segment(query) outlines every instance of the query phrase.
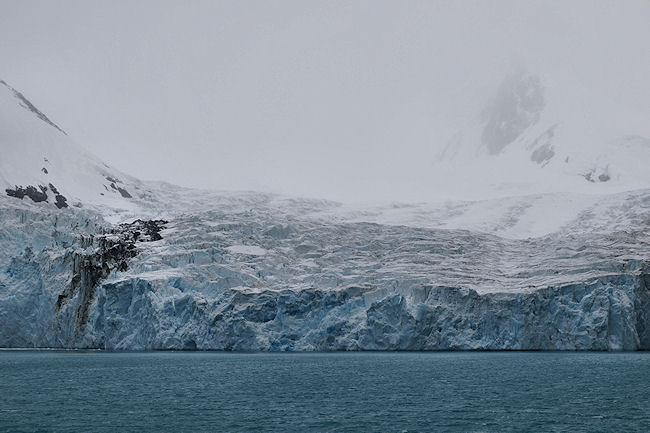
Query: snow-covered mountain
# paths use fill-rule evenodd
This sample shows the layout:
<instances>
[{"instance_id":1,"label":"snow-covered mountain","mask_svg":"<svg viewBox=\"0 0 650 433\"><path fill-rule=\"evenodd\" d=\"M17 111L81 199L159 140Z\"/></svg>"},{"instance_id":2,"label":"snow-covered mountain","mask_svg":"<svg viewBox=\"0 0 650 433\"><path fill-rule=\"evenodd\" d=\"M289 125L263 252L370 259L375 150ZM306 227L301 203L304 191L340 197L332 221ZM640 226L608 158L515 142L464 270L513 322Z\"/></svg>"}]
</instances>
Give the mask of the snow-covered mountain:
<instances>
[{"instance_id":1,"label":"snow-covered mountain","mask_svg":"<svg viewBox=\"0 0 650 433\"><path fill-rule=\"evenodd\" d=\"M162 183L144 182L112 169L74 143L62 129L7 84L0 85L0 176L5 194L0 194L0 347L90 347L112 349L326 350L543 349L650 349L650 189L605 194L550 193L477 201L361 206L248 192L198 191ZM502 118L490 123L484 149L485 157L498 158L517 148L521 135L541 122L542 93L535 78L523 80L537 90L523 92L520 117L506 127ZM529 161L542 170L552 166L555 154L547 162ZM531 158L541 144L529 148L524 144L520 148ZM610 174L613 184L617 172L612 164ZM508 108L498 115L508 119Z\"/></svg>"},{"instance_id":2,"label":"snow-covered mountain","mask_svg":"<svg viewBox=\"0 0 650 433\"><path fill-rule=\"evenodd\" d=\"M650 139L622 128L616 113L593 109L579 100L581 96L565 92L566 88L547 86L543 78L518 65L505 79L477 116L449 140L448 144L437 154L435 168L447 174L463 172L475 182L480 180L482 194L487 186L501 195L528 193L554 192L610 193L650 187L650 173L647 169L650 158Z\"/></svg>"},{"instance_id":3,"label":"snow-covered mountain","mask_svg":"<svg viewBox=\"0 0 650 433\"><path fill-rule=\"evenodd\" d=\"M27 196L33 201L49 203L60 208L71 206L77 207L102 205L117 208L130 206L129 199L146 199L141 182L108 166L76 144L64 131L39 110L22 94L0 80L0 141L2 145L2 154L0 160L0 187L14 196L20 197Z\"/></svg>"}]
</instances>

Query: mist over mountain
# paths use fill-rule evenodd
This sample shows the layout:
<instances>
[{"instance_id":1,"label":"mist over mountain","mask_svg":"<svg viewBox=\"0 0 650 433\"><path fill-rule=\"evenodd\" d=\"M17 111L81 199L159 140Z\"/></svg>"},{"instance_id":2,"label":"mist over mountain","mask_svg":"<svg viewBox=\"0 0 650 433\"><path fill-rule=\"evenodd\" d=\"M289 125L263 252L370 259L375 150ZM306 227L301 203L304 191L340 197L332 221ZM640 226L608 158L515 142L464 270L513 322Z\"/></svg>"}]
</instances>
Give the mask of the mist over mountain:
<instances>
[{"instance_id":1,"label":"mist over mountain","mask_svg":"<svg viewBox=\"0 0 650 433\"><path fill-rule=\"evenodd\" d=\"M615 183L585 186L575 175L593 171L596 180L609 162L584 157L585 148L609 156L606 143L627 136L649 137L650 90L647 85L650 66L647 28L648 2L632 0L620 3L578 0L561 4L504 0L489 2L417 2L407 7L391 0L339 2L321 6L291 0L272 5L262 1L197 1L188 6L172 0L141 0L136 4L33 0L29 2L8 2L0 19L0 56L5 60L0 77L17 89L88 150L110 166L145 180L161 180L188 187L230 190L251 190L348 202L377 201L426 202L443 199L474 199L549 191L616 190ZM531 154L512 157L513 167L491 161L459 168L436 165L436 157L459 131L471 152L482 143L487 107L508 101L496 99L501 84L517 70L539 79L545 105L536 124L527 128L525 143L531 143L557 123L553 160L542 171L525 163ZM565 171L561 163L571 151L582 164L567 169L567 187L547 173ZM511 142L497 155L505 162L518 146Z\"/></svg>"},{"instance_id":2,"label":"mist over mountain","mask_svg":"<svg viewBox=\"0 0 650 433\"><path fill-rule=\"evenodd\" d=\"M611 193L650 186L650 177L645 167L650 158L650 140L646 137L634 134L634 130L621 134L612 133L612 124L617 126L619 115L612 111L609 117L602 118L602 109L577 112L573 110L572 93L549 89L539 75L527 71L522 65L517 65L505 78L492 97L466 126L455 134L435 157L434 171L440 170L449 181L447 185L453 191L457 180L461 187L454 194L470 194L475 198L505 195L547 192ZM469 180L462 182L465 175Z\"/></svg>"}]
</instances>

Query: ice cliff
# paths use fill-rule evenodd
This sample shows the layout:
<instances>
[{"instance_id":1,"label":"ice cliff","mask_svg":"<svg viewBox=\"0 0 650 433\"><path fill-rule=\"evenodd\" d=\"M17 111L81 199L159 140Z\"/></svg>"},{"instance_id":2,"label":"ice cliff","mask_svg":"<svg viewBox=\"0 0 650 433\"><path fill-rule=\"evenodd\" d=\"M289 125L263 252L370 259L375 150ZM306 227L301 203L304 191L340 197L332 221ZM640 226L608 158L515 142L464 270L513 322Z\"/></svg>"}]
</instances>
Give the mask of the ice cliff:
<instances>
[{"instance_id":1,"label":"ice cliff","mask_svg":"<svg viewBox=\"0 0 650 433\"><path fill-rule=\"evenodd\" d=\"M324 203L312 203L312 211L297 211L282 200L258 196L256 207L229 197L214 209L176 215L172 220L139 221L119 225L109 224L93 211L60 209L4 197L0 202L0 246L0 347L64 347L130 350L151 349L280 350L429 350L462 349L621 350L650 349L650 276L648 222L650 190L627 195L624 200L637 203L625 218L612 214L627 229L607 229L607 220L584 233L580 220L558 232L537 238L511 239L480 232L339 221L321 218Z\"/></svg>"}]
</instances>

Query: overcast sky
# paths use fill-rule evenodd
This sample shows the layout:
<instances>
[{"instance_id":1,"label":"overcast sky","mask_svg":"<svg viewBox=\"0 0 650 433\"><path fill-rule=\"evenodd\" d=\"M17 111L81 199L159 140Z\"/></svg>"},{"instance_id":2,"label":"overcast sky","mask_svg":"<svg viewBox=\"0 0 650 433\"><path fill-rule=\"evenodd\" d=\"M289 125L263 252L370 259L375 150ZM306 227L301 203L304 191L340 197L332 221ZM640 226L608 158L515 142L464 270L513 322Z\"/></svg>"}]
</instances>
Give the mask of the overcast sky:
<instances>
[{"instance_id":1,"label":"overcast sky","mask_svg":"<svg viewBox=\"0 0 650 433\"><path fill-rule=\"evenodd\" d=\"M250 189L347 200L408 197L430 168L437 149L470 117L474 116L505 74L513 57L521 58L530 69L566 80L587 83L585 89L607 88L603 98L625 93L627 106L649 95L632 91L650 78L650 1L304 1L134 1L56 1L0 0L0 78L17 88L83 146L117 168L144 179L158 179L189 186L223 189ZM627 94L612 82L625 82Z\"/></svg>"}]
</instances>

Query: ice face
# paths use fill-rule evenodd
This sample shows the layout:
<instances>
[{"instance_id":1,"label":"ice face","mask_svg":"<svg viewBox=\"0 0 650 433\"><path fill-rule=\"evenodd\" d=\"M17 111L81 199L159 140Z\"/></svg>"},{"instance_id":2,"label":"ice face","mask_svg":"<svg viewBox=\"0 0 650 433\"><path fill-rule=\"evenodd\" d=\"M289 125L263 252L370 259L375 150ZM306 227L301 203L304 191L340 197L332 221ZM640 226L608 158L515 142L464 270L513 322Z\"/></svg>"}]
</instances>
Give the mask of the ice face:
<instances>
[{"instance_id":1,"label":"ice face","mask_svg":"<svg viewBox=\"0 0 650 433\"><path fill-rule=\"evenodd\" d=\"M120 225L108 224L95 210L59 209L4 197L0 203L0 246L0 347L68 347L130 350L157 349L276 350L419 350L470 349L631 350L649 347L648 224L650 190L600 199L560 229L537 238L511 239L477 231L433 228L354 221L339 207L320 202L296 201L255 194L219 194L194 192L194 206L186 206L166 221L141 221ZM429 214L441 219L442 212Z\"/></svg>"}]
</instances>

